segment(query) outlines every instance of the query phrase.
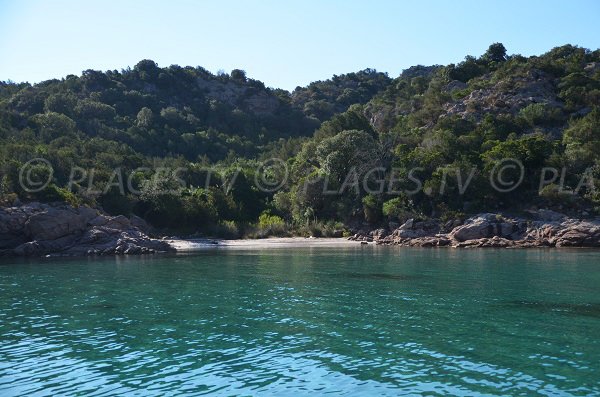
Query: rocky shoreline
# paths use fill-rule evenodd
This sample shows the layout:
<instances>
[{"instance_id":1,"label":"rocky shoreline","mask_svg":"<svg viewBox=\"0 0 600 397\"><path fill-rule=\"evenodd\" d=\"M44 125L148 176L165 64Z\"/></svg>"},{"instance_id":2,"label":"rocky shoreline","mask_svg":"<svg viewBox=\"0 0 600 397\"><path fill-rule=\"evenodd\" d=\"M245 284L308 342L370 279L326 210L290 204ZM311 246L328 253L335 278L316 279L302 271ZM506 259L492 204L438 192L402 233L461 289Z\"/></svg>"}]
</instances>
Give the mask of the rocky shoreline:
<instances>
[{"instance_id":1,"label":"rocky shoreline","mask_svg":"<svg viewBox=\"0 0 600 397\"><path fill-rule=\"evenodd\" d=\"M355 241L372 242L381 245L392 245L416 247L490 248L588 247L600 247L600 218L586 220L569 218L565 215L549 210L539 210L531 212L531 220L517 217L508 217L493 213L484 213L476 215L464 221L457 220L444 223L434 220L424 220L410 219L403 224L396 228L380 229L369 231L359 231L348 239Z\"/></svg>"},{"instance_id":2,"label":"rocky shoreline","mask_svg":"<svg viewBox=\"0 0 600 397\"><path fill-rule=\"evenodd\" d=\"M83 206L77 208L67 205L53 205L34 202L19 206L0 208L0 256L42 256L46 255L59 256L111 255L128 254L146 254L173 251L172 247L166 242L151 238L147 235L149 227L142 219L134 216L130 218L123 216L110 216L95 209Z\"/></svg>"},{"instance_id":3,"label":"rocky shoreline","mask_svg":"<svg viewBox=\"0 0 600 397\"><path fill-rule=\"evenodd\" d=\"M172 241L149 237L150 227L140 217L110 216L96 209L83 206L77 208L64 204L43 204L35 202L13 207L0 208L0 256L70 256L151 254L180 250ZM413 247L494 248L585 247L600 247L600 218L586 220L570 218L563 214L547 210L532 211L530 218L512 217L494 213L481 213L465 220L452 220L444 223L434 219L410 219L401 225L391 224L386 228L359 231L347 239L355 242Z\"/></svg>"}]
</instances>

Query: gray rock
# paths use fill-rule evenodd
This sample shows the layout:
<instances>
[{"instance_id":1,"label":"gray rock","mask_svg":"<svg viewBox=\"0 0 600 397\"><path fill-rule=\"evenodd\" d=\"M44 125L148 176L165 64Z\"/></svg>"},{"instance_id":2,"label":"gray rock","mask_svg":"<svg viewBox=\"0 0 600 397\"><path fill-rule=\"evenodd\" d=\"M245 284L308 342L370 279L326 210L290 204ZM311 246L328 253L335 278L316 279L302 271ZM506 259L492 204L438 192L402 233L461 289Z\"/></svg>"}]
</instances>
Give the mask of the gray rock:
<instances>
[{"instance_id":1,"label":"gray rock","mask_svg":"<svg viewBox=\"0 0 600 397\"><path fill-rule=\"evenodd\" d=\"M396 222L390 221L388 224L388 226L389 230L393 230L397 229L400 225L400 224Z\"/></svg>"},{"instance_id":2,"label":"gray rock","mask_svg":"<svg viewBox=\"0 0 600 397\"><path fill-rule=\"evenodd\" d=\"M494 235L495 225L492 221L485 216L478 216L467 221L467 223L452 230L450 234L452 238L460 242L469 240L473 240L490 237Z\"/></svg>"},{"instance_id":3,"label":"gray rock","mask_svg":"<svg viewBox=\"0 0 600 397\"><path fill-rule=\"evenodd\" d=\"M126 217L122 215L117 215L119 216L109 217L108 220L104 226L120 230L125 229L131 227L131 223L129 219Z\"/></svg>"},{"instance_id":4,"label":"gray rock","mask_svg":"<svg viewBox=\"0 0 600 397\"><path fill-rule=\"evenodd\" d=\"M172 247L166 242L149 238L137 225L149 226L139 218L133 224L127 217L121 216L111 217L89 207L74 208L66 205L58 206L36 203L30 203L19 207L0 208L0 255L36 256L45 255L92 255L141 254L171 251Z\"/></svg>"},{"instance_id":5,"label":"gray rock","mask_svg":"<svg viewBox=\"0 0 600 397\"><path fill-rule=\"evenodd\" d=\"M450 81L444 88L444 91L449 92L453 92L459 90L463 90L467 88L469 86L465 83L457 80L452 80L454 81Z\"/></svg>"},{"instance_id":6,"label":"gray rock","mask_svg":"<svg viewBox=\"0 0 600 397\"><path fill-rule=\"evenodd\" d=\"M583 221L576 219L571 219L562 214L546 210L532 211L536 218L545 220L528 221L517 218L506 218L498 214L486 213L477 215L467 220L464 224L454 227L450 233L436 234L431 234L436 226L436 221L418 221L412 220L396 230L390 235L377 241L378 244L391 244L405 246L434 247L451 245L458 248L520 248L543 247L600 247L600 218L593 220ZM446 223L443 228L447 230L450 224Z\"/></svg>"},{"instance_id":7,"label":"gray rock","mask_svg":"<svg viewBox=\"0 0 600 397\"><path fill-rule=\"evenodd\" d=\"M76 209L78 213L82 218L86 224L91 220L95 218L99 215L99 211L95 209L85 206L83 206Z\"/></svg>"},{"instance_id":8,"label":"gray rock","mask_svg":"<svg viewBox=\"0 0 600 397\"><path fill-rule=\"evenodd\" d=\"M147 222L143 219L135 215L131 215L130 218L130 222L132 226L137 228L143 232L146 233L150 232L151 228Z\"/></svg>"},{"instance_id":9,"label":"gray rock","mask_svg":"<svg viewBox=\"0 0 600 397\"><path fill-rule=\"evenodd\" d=\"M401 230L412 230L415 222L413 218L409 219L403 224L398 228Z\"/></svg>"},{"instance_id":10,"label":"gray rock","mask_svg":"<svg viewBox=\"0 0 600 397\"><path fill-rule=\"evenodd\" d=\"M78 236L74 235L68 235L52 240L36 240L24 243L18 246L14 249L14 254L21 256L38 256L45 255L50 253L63 251L71 247L76 243Z\"/></svg>"},{"instance_id":11,"label":"gray rock","mask_svg":"<svg viewBox=\"0 0 600 397\"><path fill-rule=\"evenodd\" d=\"M382 228L374 230L371 232L370 233L371 237L375 240L378 240L387 236L388 235L388 231L386 229Z\"/></svg>"},{"instance_id":12,"label":"gray rock","mask_svg":"<svg viewBox=\"0 0 600 397\"><path fill-rule=\"evenodd\" d=\"M25 233L33 240L52 240L74 233L83 231L86 227L86 223L83 217L74 211L49 208L46 211L32 215L27 221L25 225Z\"/></svg>"},{"instance_id":13,"label":"gray rock","mask_svg":"<svg viewBox=\"0 0 600 397\"><path fill-rule=\"evenodd\" d=\"M24 234L0 233L0 249L8 249L17 246L26 242L26 238Z\"/></svg>"},{"instance_id":14,"label":"gray rock","mask_svg":"<svg viewBox=\"0 0 600 397\"><path fill-rule=\"evenodd\" d=\"M567 216L563 214L550 210L543 209L539 209L533 213L534 216L537 220L547 222L559 222L563 221L567 219Z\"/></svg>"},{"instance_id":15,"label":"gray rock","mask_svg":"<svg viewBox=\"0 0 600 397\"><path fill-rule=\"evenodd\" d=\"M455 228L450 232L450 236L455 240L461 242L469 240L476 240L485 238L502 237L510 239L514 239L525 232L523 225L525 223L512 220L508 220L499 215L486 213L487 214L481 214L467 220L465 224Z\"/></svg>"},{"instance_id":16,"label":"gray rock","mask_svg":"<svg viewBox=\"0 0 600 397\"><path fill-rule=\"evenodd\" d=\"M104 215L99 215L94 218L88 221L87 224L90 226L103 226L107 224L109 219L110 218Z\"/></svg>"}]
</instances>

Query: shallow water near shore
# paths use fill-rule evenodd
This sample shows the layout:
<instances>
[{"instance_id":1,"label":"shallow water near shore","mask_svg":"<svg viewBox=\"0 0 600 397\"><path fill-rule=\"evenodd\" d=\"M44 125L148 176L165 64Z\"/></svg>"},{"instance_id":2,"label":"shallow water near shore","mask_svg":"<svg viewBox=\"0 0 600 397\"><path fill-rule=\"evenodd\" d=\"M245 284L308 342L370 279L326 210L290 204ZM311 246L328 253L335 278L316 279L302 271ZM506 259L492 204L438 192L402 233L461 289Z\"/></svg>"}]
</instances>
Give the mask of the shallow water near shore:
<instances>
[{"instance_id":1,"label":"shallow water near shore","mask_svg":"<svg viewBox=\"0 0 600 397\"><path fill-rule=\"evenodd\" d=\"M34 395L309 395L329 393L347 395L469 395L543 396L600 395L600 251L584 250L481 250L417 249L359 246L262 249L213 249L185 255L71 259L3 260L0 269L0 396Z\"/></svg>"}]
</instances>

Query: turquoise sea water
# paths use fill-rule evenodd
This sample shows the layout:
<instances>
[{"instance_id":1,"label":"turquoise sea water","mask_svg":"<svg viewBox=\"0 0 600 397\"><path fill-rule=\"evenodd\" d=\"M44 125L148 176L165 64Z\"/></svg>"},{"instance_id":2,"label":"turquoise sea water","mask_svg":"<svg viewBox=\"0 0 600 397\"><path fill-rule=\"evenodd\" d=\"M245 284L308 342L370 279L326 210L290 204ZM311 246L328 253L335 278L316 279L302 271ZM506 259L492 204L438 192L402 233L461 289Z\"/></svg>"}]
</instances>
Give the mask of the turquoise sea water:
<instances>
[{"instance_id":1,"label":"turquoise sea water","mask_svg":"<svg viewBox=\"0 0 600 397\"><path fill-rule=\"evenodd\" d=\"M31 261L3 259L0 270L0 396L44 395L278 395L431 395L579 396L600 395L600 251L415 249L359 246L346 248L311 248L256 250L212 250L191 255L93 259L47 259Z\"/></svg>"}]
</instances>

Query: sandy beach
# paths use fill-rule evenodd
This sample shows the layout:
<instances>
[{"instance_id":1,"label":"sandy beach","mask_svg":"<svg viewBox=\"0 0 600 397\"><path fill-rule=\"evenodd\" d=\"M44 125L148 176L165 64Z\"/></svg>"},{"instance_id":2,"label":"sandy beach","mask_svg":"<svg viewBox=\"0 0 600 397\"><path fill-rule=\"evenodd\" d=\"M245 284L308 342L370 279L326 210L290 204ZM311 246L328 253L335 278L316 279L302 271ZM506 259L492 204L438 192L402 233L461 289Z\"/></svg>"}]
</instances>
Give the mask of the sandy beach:
<instances>
[{"instance_id":1,"label":"sandy beach","mask_svg":"<svg viewBox=\"0 0 600 397\"><path fill-rule=\"evenodd\" d=\"M164 240L178 251L190 251L214 248L243 249L282 248L315 247L330 247L353 246L360 245L360 242L347 240L346 238L319 238L288 237L284 238L248 239L229 240L213 239L180 239Z\"/></svg>"}]
</instances>

